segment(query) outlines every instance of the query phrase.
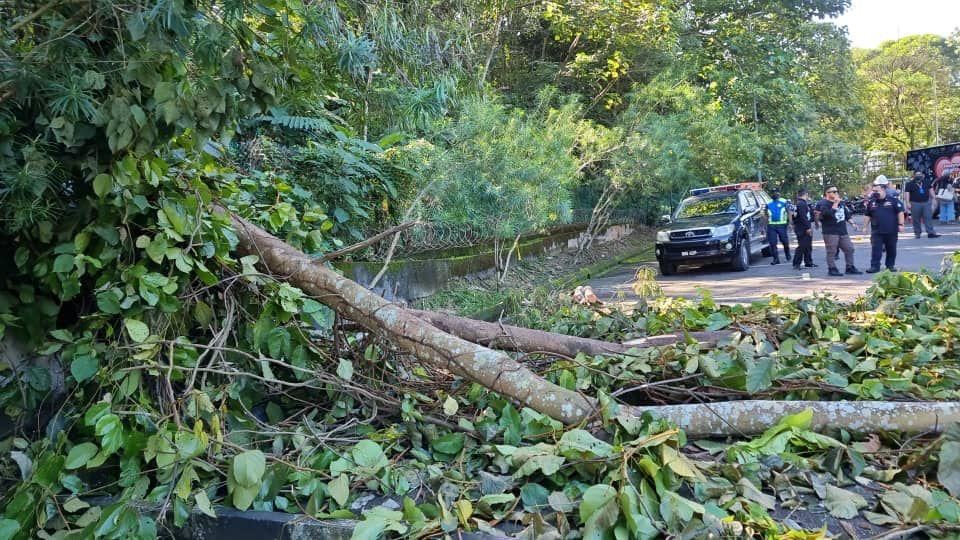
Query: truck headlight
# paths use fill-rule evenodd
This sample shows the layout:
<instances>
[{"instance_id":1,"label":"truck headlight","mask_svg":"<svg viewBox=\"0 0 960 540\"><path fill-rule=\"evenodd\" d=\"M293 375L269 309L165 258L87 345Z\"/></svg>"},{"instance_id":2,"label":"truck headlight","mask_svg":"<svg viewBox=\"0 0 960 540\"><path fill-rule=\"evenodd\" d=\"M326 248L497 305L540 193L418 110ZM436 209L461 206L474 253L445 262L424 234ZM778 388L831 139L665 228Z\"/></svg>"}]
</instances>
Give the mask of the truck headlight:
<instances>
[{"instance_id":1,"label":"truck headlight","mask_svg":"<svg viewBox=\"0 0 960 540\"><path fill-rule=\"evenodd\" d=\"M656 237L656 241L659 242L669 242L670 238L669 235L669 231L658 231Z\"/></svg>"},{"instance_id":2,"label":"truck headlight","mask_svg":"<svg viewBox=\"0 0 960 540\"><path fill-rule=\"evenodd\" d=\"M719 238L720 237L726 237L730 235L734 232L734 224L730 224L713 228L712 236Z\"/></svg>"}]
</instances>

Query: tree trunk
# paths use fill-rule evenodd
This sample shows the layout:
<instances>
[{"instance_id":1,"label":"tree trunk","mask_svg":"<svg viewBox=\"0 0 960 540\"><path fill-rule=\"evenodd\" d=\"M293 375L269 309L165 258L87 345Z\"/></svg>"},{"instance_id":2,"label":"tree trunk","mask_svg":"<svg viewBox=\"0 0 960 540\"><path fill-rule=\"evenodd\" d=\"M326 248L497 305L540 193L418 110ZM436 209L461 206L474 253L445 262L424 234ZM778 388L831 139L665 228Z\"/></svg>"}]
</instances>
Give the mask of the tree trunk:
<instances>
[{"instance_id":1,"label":"tree trunk","mask_svg":"<svg viewBox=\"0 0 960 540\"><path fill-rule=\"evenodd\" d=\"M577 392L565 389L544 379L518 363L505 353L493 350L446 333L352 281L313 261L306 255L260 228L235 215L230 215L239 239L239 252L257 255L268 272L303 290L341 315L378 334L385 336L401 349L422 361L449 370L453 373L477 383L566 424L577 424L589 418L595 409L595 401Z\"/></svg>"},{"instance_id":2,"label":"tree trunk","mask_svg":"<svg viewBox=\"0 0 960 540\"><path fill-rule=\"evenodd\" d=\"M655 347L669 345L684 341L687 336L708 347L712 346L731 334L725 331L707 332L692 332L688 334L670 334L637 339L622 344L587 338L578 337L496 323L475 320L458 316L418 310L407 310L414 315L426 321L440 330L457 336L468 341L496 349L529 353L534 352L542 352L574 357L581 352L590 356L606 354L622 354L631 349Z\"/></svg>"},{"instance_id":3,"label":"tree trunk","mask_svg":"<svg viewBox=\"0 0 960 540\"><path fill-rule=\"evenodd\" d=\"M257 255L267 271L312 295L338 313L375 333L385 336L401 349L422 361L445 369L569 425L578 424L589 419L596 408L596 401L577 392L565 389L549 382L518 363L506 354L451 335L333 271L260 228L233 214L229 214L238 236L240 253ZM941 430L947 425L960 421L960 402L917 403L875 402L734 401L719 403L646 407L624 407L624 413L639 415L647 412L675 423L686 431L690 437L758 433L777 422L782 416L813 408L813 430L841 428L863 432L887 430L919 432Z\"/></svg>"},{"instance_id":4,"label":"tree trunk","mask_svg":"<svg viewBox=\"0 0 960 540\"><path fill-rule=\"evenodd\" d=\"M960 402L813 401L779 401L749 400L712 403L640 407L631 407L627 411L638 416L645 412L670 421L685 431L688 438L719 436L749 435L761 433L785 416L799 413L809 409L813 410L811 430L820 431L841 428L850 431L864 433L884 431L899 431L916 433L941 431L953 423L960 422Z\"/></svg>"}]
</instances>

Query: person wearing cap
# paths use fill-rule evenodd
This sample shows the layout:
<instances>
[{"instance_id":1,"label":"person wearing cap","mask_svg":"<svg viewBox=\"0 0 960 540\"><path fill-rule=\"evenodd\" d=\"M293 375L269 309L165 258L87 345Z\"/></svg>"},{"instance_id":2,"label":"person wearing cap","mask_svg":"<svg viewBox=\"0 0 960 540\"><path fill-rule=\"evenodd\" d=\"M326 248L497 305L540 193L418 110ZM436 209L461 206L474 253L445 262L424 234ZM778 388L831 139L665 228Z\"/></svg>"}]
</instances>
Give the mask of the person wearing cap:
<instances>
[{"instance_id":1,"label":"person wearing cap","mask_svg":"<svg viewBox=\"0 0 960 540\"><path fill-rule=\"evenodd\" d=\"M766 205L767 219L767 236L769 249L773 258L771 265L781 264L778 254L778 240L783 243L785 257L787 261L791 261L788 234L788 226L790 215L787 203L780 198L780 193L778 188L773 188L770 193L772 200Z\"/></svg>"},{"instance_id":2,"label":"person wearing cap","mask_svg":"<svg viewBox=\"0 0 960 540\"><path fill-rule=\"evenodd\" d=\"M933 182L918 170L914 176L906 185L904 191L909 194L907 204L912 216L915 238L922 238L922 227L926 229L928 238L936 238L940 236L935 230L933 224L933 203L932 198Z\"/></svg>"},{"instance_id":3,"label":"person wearing cap","mask_svg":"<svg viewBox=\"0 0 960 540\"><path fill-rule=\"evenodd\" d=\"M874 273L879 272L882 255L886 252L885 267L891 271L896 271L895 264L897 252L898 234L904 230L904 205L899 199L890 197L887 192L889 185L888 179L881 175L876 178L873 184L872 193L866 207L866 215L870 218L871 232L871 264L868 273Z\"/></svg>"},{"instance_id":4,"label":"person wearing cap","mask_svg":"<svg viewBox=\"0 0 960 540\"><path fill-rule=\"evenodd\" d=\"M794 252L793 267L796 270L800 270L802 262L808 268L817 266L812 259L812 245L814 220L813 209L809 201L809 191L806 189L801 189L797 192L797 196L793 218L793 224L797 240L797 247Z\"/></svg>"}]
</instances>

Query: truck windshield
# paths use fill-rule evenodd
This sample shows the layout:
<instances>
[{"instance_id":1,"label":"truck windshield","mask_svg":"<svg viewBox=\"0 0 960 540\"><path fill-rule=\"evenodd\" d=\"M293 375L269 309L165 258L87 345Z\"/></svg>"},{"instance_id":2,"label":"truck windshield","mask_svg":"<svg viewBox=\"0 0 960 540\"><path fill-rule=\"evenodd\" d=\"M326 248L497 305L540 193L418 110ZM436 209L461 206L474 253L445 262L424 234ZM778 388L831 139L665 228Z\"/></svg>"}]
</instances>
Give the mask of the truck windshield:
<instances>
[{"instance_id":1,"label":"truck windshield","mask_svg":"<svg viewBox=\"0 0 960 540\"><path fill-rule=\"evenodd\" d=\"M736 192L722 195L711 195L703 197L691 197L683 200L676 212L676 219L684 219L688 218L724 214L736 214L738 213Z\"/></svg>"}]
</instances>

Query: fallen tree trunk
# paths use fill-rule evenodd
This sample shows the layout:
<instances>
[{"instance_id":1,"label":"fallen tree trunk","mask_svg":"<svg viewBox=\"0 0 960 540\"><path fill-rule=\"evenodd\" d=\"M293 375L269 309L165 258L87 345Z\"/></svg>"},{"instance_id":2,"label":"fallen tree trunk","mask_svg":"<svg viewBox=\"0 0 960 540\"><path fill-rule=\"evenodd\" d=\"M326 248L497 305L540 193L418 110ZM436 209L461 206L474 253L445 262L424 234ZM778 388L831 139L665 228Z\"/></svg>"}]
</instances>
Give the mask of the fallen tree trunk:
<instances>
[{"instance_id":1,"label":"fallen tree trunk","mask_svg":"<svg viewBox=\"0 0 960 540\"><path fill-rule=\"evenodd\" d=\"M447 369L455 374L477 383L568 425L580 423L589 419L596 408L596 400L551 383L519 364L506 354L450 334L333 271L260 228L235 215L228 213L237 232L240 252L257 255L267 271L310 294L345 317L375 333L383 335L403 350L424 362ZM638 415L649 413L674 423L692 437L751 434L760 433L786 415L813 408L813 430L839 428L863 432L887 430L918 432L942 430L947 425L960 421L960 402L875 402L735 401L718 403L625 408L628 413Z\"/></svg>"},{"instance_id":2,"label":"fallen tree trunk","mask_svg":"<svg viewBox=\"0 0 960 540\"><path fill-rule=\"evenodd\" d=\"M238 249L243 253L257 255L268 272L303 290L345 317L378 334L383 335L404 351L427 363L447 369L455 374L475 382L566 424L577 424L589 418L595 409L595 400L551 383L518 363L505 353L487 348L447 333L363 287L357 283L312 260L305 254L253 224L229 212L239 240Z\"/></svg>"},{"instance_id":3,"label":"fallen tree trunk","mask_svg":"<svg viewBox=\"0 0 960 540\"><path fill-rule=\"evenodd\" d=\"M580 352L591 356L606 354L622 354L632 349L671 345L686 340L687 336L707 346L712 346L731 334L725 331L680 333L656 336L629 341L622 344L587 338L566 335L497 323L481 321L452 315L420 310L408 310L419 318L444 331L471 342L497 349L521 352L543 352L574 357Z\"/></svg>"},{"instance_id":4,"label":"fallen tree trunk","mask_svg":"<svg viewBox=\"0 0 960 540\"><path fill-rule=\"evenodd\" d=\"M855 432L897 431L918 433L943 431L948 425L960 422L960 402L895 402L873 401L780 401L748 400L712 403L658 406L630 407L628 411L637 415L648 413L672 422L685 431L688 437L751 435L761 433L778 422L784 416L800 413L807 409L813 409L812 430L819 431L840 428Z\"/></svg>"}]
</instances>

